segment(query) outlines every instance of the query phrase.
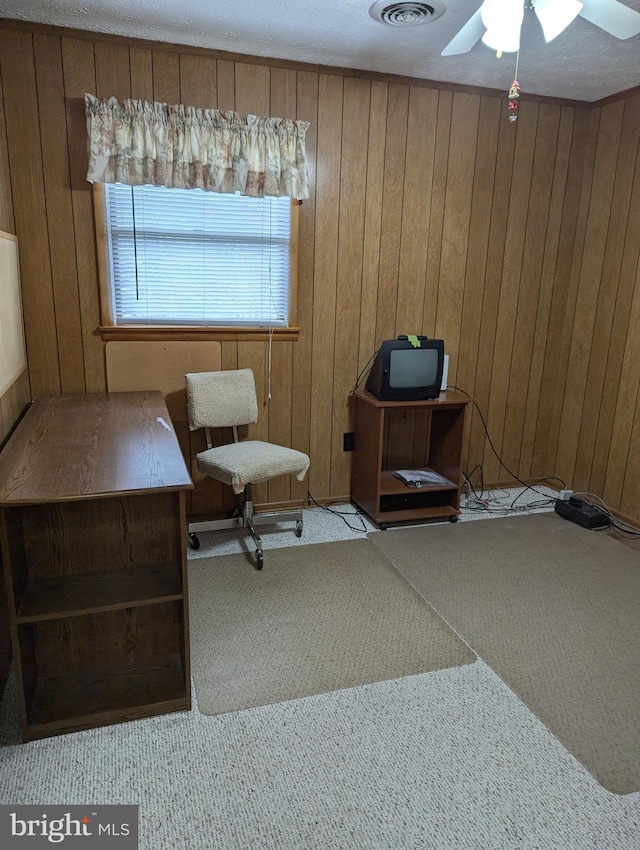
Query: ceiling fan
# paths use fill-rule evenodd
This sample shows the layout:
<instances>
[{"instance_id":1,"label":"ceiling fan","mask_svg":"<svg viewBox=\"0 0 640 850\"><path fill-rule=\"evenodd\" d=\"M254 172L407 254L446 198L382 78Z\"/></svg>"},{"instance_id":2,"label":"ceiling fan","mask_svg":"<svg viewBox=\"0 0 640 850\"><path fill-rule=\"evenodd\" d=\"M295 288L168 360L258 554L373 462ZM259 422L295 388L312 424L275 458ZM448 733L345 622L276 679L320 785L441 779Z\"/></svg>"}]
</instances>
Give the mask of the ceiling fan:
<instances>
[{"instance_id":1,"label":"ceiling fan","mask_svg":"<svg viewBox=\"0 0 640 850\"><path fill-rule=\"evenodd\" d=\"M615 0L531 0L531 4L540 23L547 43L558 36L578 15L619 39L628 39L640 33L640 13ZM525 0L484 0L481 6L442 51L443 56L458 55L470 51L479 40L499 53L518 51L520 46L520 33L524 12Z\"/></svg>"}]
</instances>

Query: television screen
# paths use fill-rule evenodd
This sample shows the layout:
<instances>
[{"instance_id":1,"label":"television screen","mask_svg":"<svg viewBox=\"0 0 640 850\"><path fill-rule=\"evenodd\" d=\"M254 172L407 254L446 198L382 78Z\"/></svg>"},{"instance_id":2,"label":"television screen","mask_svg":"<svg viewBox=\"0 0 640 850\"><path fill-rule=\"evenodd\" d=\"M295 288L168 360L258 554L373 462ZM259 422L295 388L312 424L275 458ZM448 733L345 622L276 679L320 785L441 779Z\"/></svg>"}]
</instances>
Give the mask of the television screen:
<instances>
[{"instance_id":1,"label":"television screen","mask_svg":"<svg viewBox=\"0 0 640 850\"><path fill-rule=\"evenodd\" d=\"M393 388L410 388L432 386L437 383L439 355L438 350L434 349L403 349L390 351L389 386Z\"/></svg>"},{"instance_id":2,"label":"television screen","mask_svg":"<svg viewBox=\"0 0 640 850\"><path fill-rule=\"evenodd\" d=\"M401 336L394 340L384 340L375 355L373 364L366 383L366 390L382 401L415 401L437 398L440 394L444 362L444 344L442 340L430 339L424 336L416 337Z\"/></svg>"}]
</instances>

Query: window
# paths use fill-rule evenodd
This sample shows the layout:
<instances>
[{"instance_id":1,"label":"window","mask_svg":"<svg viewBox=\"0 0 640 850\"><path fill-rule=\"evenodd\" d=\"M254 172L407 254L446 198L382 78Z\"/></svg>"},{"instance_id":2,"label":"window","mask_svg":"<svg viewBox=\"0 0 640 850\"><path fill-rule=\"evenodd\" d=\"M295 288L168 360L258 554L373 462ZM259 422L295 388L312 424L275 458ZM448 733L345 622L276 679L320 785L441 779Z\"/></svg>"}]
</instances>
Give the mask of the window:
<instances>
[{"instance_id":1,"label":"window","mask_svg":"<svg viewBox=\"0 0 640 850\"><path fill-rule=\"evenodd\" d=\"M132 187L121 184L102 184L97 191L96 216L99 230L103 230L101 281L104 323L110 327L197 328L288 329L295 321L295 299L297 236L297 204L287 197L251 198L237 195L149 186Z\"/></svg>"}]
</instances>

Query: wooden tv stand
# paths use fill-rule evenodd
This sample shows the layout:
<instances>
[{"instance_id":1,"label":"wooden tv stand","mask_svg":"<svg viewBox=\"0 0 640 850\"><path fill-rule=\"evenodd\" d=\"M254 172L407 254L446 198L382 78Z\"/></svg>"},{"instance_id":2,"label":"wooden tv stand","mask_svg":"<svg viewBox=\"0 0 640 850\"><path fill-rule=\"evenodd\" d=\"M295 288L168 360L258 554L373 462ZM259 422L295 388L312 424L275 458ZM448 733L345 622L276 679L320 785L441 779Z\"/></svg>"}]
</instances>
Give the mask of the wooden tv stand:
<instances>
[{"instance_id":1,"label":"wooden tv stand","mask_svg":"<svg viewBox=\"0 0 640 850\"><path fill-rule=\"evenodd\" d=\"M0 456L0 533L23 737L28 740L191 707L186 566L185 494L192 486L162 395L158 392L131 392L37 397Z\"/></svg>"},{"instance_id":2,"label":"wooden tv stand","mask_svg":"<svg viewBox=\"0 0 640 850\"><path fill-rule=\"evenodd\" d=\"M460 488L462 484L461 461L467 408L473 399L452 391L441 392L437 399L411 402L381 401L365 390L356 390L353 395L355 426L355 444L352 467L351 498L383 529L389 524L428 519L447 518L455 522L459 513ZM409 486L393 475L398 469L431 470L448 480L435 484L426 484L419 488Z\"/></svg>"}]
</instances>

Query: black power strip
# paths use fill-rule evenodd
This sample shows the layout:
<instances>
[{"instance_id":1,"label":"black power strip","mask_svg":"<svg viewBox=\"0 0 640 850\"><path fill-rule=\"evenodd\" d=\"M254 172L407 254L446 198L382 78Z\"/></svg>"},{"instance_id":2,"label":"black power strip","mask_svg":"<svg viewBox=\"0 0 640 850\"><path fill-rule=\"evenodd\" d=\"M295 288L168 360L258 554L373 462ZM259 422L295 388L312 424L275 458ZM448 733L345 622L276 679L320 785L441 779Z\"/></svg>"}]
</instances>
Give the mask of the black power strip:
<instances>
[{"instance_id":1,"label":"black power strip","mask_svg":"<svg viewBox=\"0 0 640 850\"><path fill-rule=\"evenodd\" d=\"M555 511L561 516L587 529L602 529L608 527L611 523L609 517L599 509L589 504L577 496L572 496L567 500L557 499L555 503Z\"/></svg>"}]
</instances>

